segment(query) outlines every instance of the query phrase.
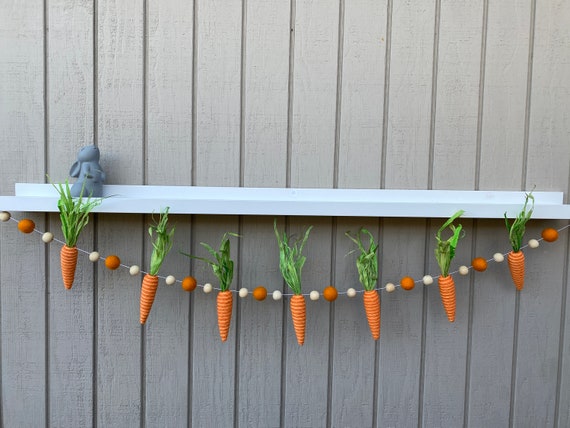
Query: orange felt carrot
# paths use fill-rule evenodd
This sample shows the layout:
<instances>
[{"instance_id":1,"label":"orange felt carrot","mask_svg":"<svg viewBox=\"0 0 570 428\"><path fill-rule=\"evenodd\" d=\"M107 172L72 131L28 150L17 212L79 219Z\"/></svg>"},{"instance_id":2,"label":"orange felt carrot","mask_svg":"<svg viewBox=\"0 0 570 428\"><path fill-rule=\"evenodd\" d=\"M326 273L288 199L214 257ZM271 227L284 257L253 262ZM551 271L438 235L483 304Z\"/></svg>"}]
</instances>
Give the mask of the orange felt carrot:
<instances>
[{"instance_id":1,"label":"orange felt carrot","mask_svg":"<svg viewBox=\"0 0 570 428\"><path fill-rule=\"evenodd\" d=\"M507 256L508 264L512 279L515 286L518 291L522 290L524 286L525 266L525 257L523 252L519 250L518 252L510 251Z\"/></svg>"},{"instance_id":2,"label":"orange felt carrot","mask_svg":"<svg viewBox=\"0 0 570 428\"><path fill-rule=\"evenodd\" d=\"M524 288L525 262L525 258L523 252L521 251L522 241L525 231L526 223L530 220L534 206L534 198L531 192L525 195L525 202L522 209L514 220L512 224L509 223L506 211L504 214L506 228L509 234L509 238L512 248L507 257L509 269L512 279L518 292ZM532 201L532 205L529 210L526 210L530 199Z\"/></svg>"},{"instance_id":3,"label":"orange felt carrot","mask_svg":"<svg viewBox=\"0 0 570 428\"><path fill-rule=\"evenodd\" d=\"M60 260L62 277L64 285L67 290L71 289L74 281L75 274L78 255L78 251L77 247L70 247L64 244L60 251Z\"/></svg>"},{"instance_id":4,"label":"orange felt carrot","mask_svg":"<svg viewBox=\"0 0 570 428\"><path fill-rule=\"evenodd\" d=\"M275 218L274 223L274 229L278 244L280 257L279 266L282 276L284 280L293 292L290 302L290 307L293 324L297 338L298 343L301 347L304 344L306 319L306 306L305 299L301 292L301 272L307 258L301 254L308 239L312 226L308 227L303 237L297 239L291 243L286 232L280 234L277 228L277 221Z\"/></svg>"},{"instance_id":5,"label":"orange felt carrot","mask_svg":"<svg viewBox=\"0 0 570 428\"><path fill-rule=\"evenodd\" d=\"M455 255L455 251L459 240L462 236L461 234L462 228L461 224L456 226L452 224L454 220L462 215L464 211L461 210L457 212L441 226L436 235L437 244L435 250L436 259L441 271L438 281L440 294L445 311L450 322L454 322L455 318L456 304L455 283L449 272L451 261ZM446 240L441 239L441 234L448 226L453 234Z\"/></svg>"},{"instance_id":6,"label":"orange felt carrot","mask_svg":"<svg viewBox=\"0 0 570 428\"><path fill-rule=\"evenodd\" d=\"M438 276L438 284L443 306L449 321L455 322L456 304L455 284L451 275L446 276Z\"/></svg>"},{"instance_id":7,"label":"orange felt carrot","mask_svg":"<svg viewBox=\"0 0 570 428\"><path fill-rule=\"evenodd\" d=\"M378 264L377 251L379 246L375 243L373 235L366 228L361 228L354 237L348 231L344 233L350 240L356 244L360 253L356 261L357 270L359 274L359 279L365 290L363 296L363 302L366 315L371 333L374 340L378 340L380 336L380 317L381 313L380 308L380 301L378 293L375 289L378 277ZM368 234L369 244L368 249L364 246L361 236L362 233Z\"/></svg>"},{"instance_id":8,"label":"orange felt carrot","mask_svg":"<svg viewBox=\"0 0 570 428\"><path fill-rule=\"evenodd\" d=\"M293 325L297 339L298 344L301 346L304 344L305 337L306 319L306 304L304 296L300 294L296 294L291 297L290 303L291 317L292 315Z\"/></svg>"},{"instance_id":9,"label":"orange felt carrot","mask_svg":"<svg viewBox=\"0 0 570 428\"><path fill-rule=\"evenodd\" d=\"M217 296L217 312L219 332L223 343L227 340L232 313L232 308L233 298L232 293L229 289L233 279L234 265L234 261L231 259L230 236L239 237L239 235L232 233L225 233L222 238L219 250L216 250L206 243L202 242L201 244L210 254L215 259L212 260L187 254L182 252L183 255L202 261L210 265L214 274L218 278L220 285L220 291Z\"/></svg>"},{"instance_id":10,"label":"orange felt carrot","mask_svg":"<svg viewBox=\"0 0 570 428\"><path fill-rule=\"evenodd\" d=\"M380 337L380 330L381 326L380 322L381 318L380 316L381 312L380 301L378 293L376 290L365 290L363 294L363 302L367 319L373 339L377 341Z\"/></svg>"},{"instance_id":11,"label":"orange felt carrot","mask_svg":"<svg viewBox=\"0 0 570 428\"><path fill-rule=\"evenodd\" d=\"M163 262L166 256L172 247L173 243L172 240L175 228L167 229L169 206L160 215L159 221L149 227L148 232L152 239L154 238L152 243L153 249L151 256L150 267L149 272L143 278L140 297L140 309L139 318L141 324L145 324L154 301L158 284L158 273Z\"/></svg>"},{"instance_id":12,"label":"orange felt carrot","mask_svg":"<svg viewBox=\"0 0 570 428\"><path fill-rule=\"evenodd\" d=\"M140 297L140 323L145 324L153 304L158 286L158 276L149 274L145 274L143 278Z\"/></svg>"},{"instance_id":13,"label":"orange felt carrot","mask_svg":"<svg viewBox=\"0 0 570 428\"><path fill-rule=\"evenodd\" d=\"M233 296L232 292L228 290L218 292L217 299L217 312L219 332L222 343L227 340L230 324L232 314Z\"/></svg>"},{"instance_id":14,"label":"orange felt carrot","mask_svg":"<svg viewBox=\"0 0 570 428\"><path fill-rule=\"evenodd\" d=\"M91 198L83 199L83 187L79 196L75 198L71 195L71 191L67 180L65 184L53 185L59 194L59 199L57 204L60 215L62 233L64 234L65 243L60 252L60 259L63 281L66 289L71 289L73 284L77 260L78 251L76 245L79 236L81 232L88 223L90 211L102 202L102 199L91 200Z\"/></svg>"}]
</instances>

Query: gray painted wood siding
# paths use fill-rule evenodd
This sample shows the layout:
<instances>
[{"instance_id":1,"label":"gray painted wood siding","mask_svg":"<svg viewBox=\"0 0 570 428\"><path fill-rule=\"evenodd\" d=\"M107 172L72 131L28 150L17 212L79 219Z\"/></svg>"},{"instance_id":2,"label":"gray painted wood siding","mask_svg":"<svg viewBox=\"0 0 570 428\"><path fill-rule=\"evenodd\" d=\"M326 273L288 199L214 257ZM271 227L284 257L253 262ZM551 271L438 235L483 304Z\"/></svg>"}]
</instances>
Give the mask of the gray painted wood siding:
<instances>
[{"instance_id":1,"label":"gray painted wood siding","mask_svg":"<svg viewBox=\"0 0 570 428\"><path fill-rule=\"evenodd\" d=\"M241 0L1 1L0 17L0 194L12 195L15 182L64 181L80 147L93 143L100 146L109 184L195 185L213 186L563 191L568 204L570 175L570 2L519 0L381 0ZM443 312L437 286L417 286L410 292L382 293L382 333L378 343L371 339L360 298L308 302L306 345L297 346L287 301L235 299L228 342L219 342L214 294L188 293L161 283L147 326L138 325L139 278L124 271L112 272L80 255L74 288L67 292L61 284L58 244L45 245L34 235L25 237L11 222L0 224L0 422L1 426L294 427L566 427L570 425L569 239L567 229L554 244L545 244L528 253L525 290L516 293L505 264L491 263L486 273L457 277L457 320L450 325ZM439 219L302 217L279 217L279 227L297 235L313 224L303 276L304 292L334 284L341 291L360 287L346 231L365 226L380 238L380 284L437 272L433 250ZM200 241L216 245L225 231L242 235L231 242L236 265L234 288L262 286L287 292L279 272L272 217L175 215L175 245L160 273L196 276L201 284L216 281L208 267L177 254L179 250L203 255ZM151 247L146 230L152 216L96 214L80 238L80 248L121 255L123 263L147 268ZM508 251L509 244L502 220L462 220L466 233L452 265L468 265L473 257ZM56 214L12 213L19 218L31 217L39 230L50 230L61 238ZM537 237L544 226L563 227L567 222L532 220L526 236Z\"/></svg>"}]
</instances>

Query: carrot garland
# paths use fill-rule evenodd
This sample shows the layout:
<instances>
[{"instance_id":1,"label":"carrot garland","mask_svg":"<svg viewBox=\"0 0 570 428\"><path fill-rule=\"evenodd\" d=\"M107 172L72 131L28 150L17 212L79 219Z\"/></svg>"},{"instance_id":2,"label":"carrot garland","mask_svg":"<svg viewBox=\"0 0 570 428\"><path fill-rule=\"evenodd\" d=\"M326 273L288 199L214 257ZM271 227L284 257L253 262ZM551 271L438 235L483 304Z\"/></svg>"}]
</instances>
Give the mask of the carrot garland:
<instances>
[{"instance_id":1,"label":"carrot garland","mask_svg":"<svg viewBox=\"0 0 570 428\"><path fill-rule=\"evenodd\" d=\"M144 275L141 286L140 303L140 324L145 324L153 304L158 286L158 273L166 256L172 247L173 244L172 239L175 229L173 226L169 231L167 228L169 206L160 214L159 222L149 227L148 232L152 240L153 249L152 251L149 272Z\"/></svg>"},{"instance_id":2,"label":"carrot garland","mask_svg":"<svg viewBox=\"0 0 570 428\"><path fill-rule=\"evenodd\" d=\"M524 286L525 268L525 258L524 254L521 250L522 242L525 232L526 223L529 221L532 215L534 206L534 198L532 192L525 194L525 202L522 209L514 220L512 224L509 223L506 211L504 214L505 223L509 236L509 240L513 249L508 253L507 258L509 268L512 279L515 286L518 291L522 290ZM527 210L529 200L531 200L532 206Z\"/></svg>"},{"instance_id":3,"label":"carrot garland","mask_svg":"<svg viewBox=\"0 0 570 428\"><path fill-rule=\"evenodd\" d=\"M350 240L356 244L360 253L356 261L356 264L359 275L359 279L365 290L363 294L363 303L371 334L374 340L378 340L380 336L381 320L381 310L379 294L375 289L378 278L378 260L377 256L378 244L375 243L373 235L367 229L361 228L353 238L348 231L345 234ZM369 238L369 246L367 250L362 243L361 233L367 234Z\"/></svg>"},{"instance_id":4,"label":"carrot garland","mask_svg":"<svg viewBox=\"0 0 570 428\"><path fill-rule=\"evenodd\" d=\"M274 229L278 244L280 256L279 267L284 280L294 294L291 298L290 303L290 309L297 341L300 346L304 345L306 322L306 307L305 298L301 293L301 277L302 269L306 260L306 256L301 255L310 233L312 226L307 229L302 239L300 238L291 244L285 231L281 235L277 229L277 221L275 218L274 223Z\"/></svg>"},{"instance_id":5,"label":"carrot garland","mask_svg":"<svg viewBox=\"0 0 570 428\"><path fill-rule=\"evenodd\" d=\"M462 225L456 226L452 224L454 220L461 216L465 211L461 210L457 212L441 226L436 235L437 244L435 250L435 254L437 262L440 268L441 274L438 278L438 284L443 306L449 321L455 322L456 303L455 284L453 279L449 272L451 261L454 257L458 241L461 237ZM453 234L447 240L443 240L441 236L442 233L448 226Z\"/></svg>"},{"instance_id":6,"label":"carrot garland","mask_svg":"<svg viewBox=\"0 0 570 428\"><path fill-rule=\"evenodd\" d=\"M65 243L60 252L60 258L62 277L65 289L71 289L74 281L77 260L78 250L76 246L79 235L89 221L89 212L103 201L99 198L92 200L90 196L86 199L83 198L83 187L78 198L72 197L68 181L66 180L65 185L59 184L54 186L60 196L57 204L60 214L61 226L64 237Z\"/></svg>"},{"instance_id":7,"label":"carrot garland","mask_svg":"<svg viewBox=\"0 0 570 428\"><path fill-rule=\"evenodd\" d=\"M211 266L214 274L218 278L220 285L220 290L217 297L217 310L219 334L222 342L226 341L228 336L232 314L233 298L232 293L229 288L233 279L234 263L230 256L230 245L229 236L239 237L234 233L225 233L222 238L219 250L214 250L211 246L203 242L200 244L213 256L216 261L188 254L181 252L187 256L205 262Z\"/></svg>"}]
</instances>

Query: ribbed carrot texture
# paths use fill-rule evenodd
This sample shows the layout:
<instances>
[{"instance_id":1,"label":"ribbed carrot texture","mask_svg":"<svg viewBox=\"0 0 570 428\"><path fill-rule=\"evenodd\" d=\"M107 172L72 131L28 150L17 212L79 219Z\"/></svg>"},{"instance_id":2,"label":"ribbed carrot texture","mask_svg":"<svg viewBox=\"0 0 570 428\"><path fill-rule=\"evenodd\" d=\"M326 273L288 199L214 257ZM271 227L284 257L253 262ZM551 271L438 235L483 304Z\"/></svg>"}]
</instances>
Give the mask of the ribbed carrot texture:
<instances>
[{"instance_id":1,"label":"ribbed carrot texture","mask_svg":"<svg viewBox=\"0 0 570 428\"><path fill-rule=\"evenodd\" d=\"M296 294L291 297L290 302L290 307L293 324L298 343L301 347L304 343L305 338L306 316L306 304L304 296Z\"/></svg>"},{"instance_id":2,"label":"ribbed carrot texture","mask_svg":"<svg viewBox=\"0 0 570 428\"><path fill-rule=\"evenodd\" d=\"M140 323L145 324L151 309L152 305L154 301L158 285L158 276L154 275L146 274L143 278L140 297Z\"/></svg>"},{"instance_id":3,"label":"ribbed carrot texture","mask_svg":"<svg viewBox=\"0 0 570 428\"><path fill-rule=\"evenodd\" d=\"M378 340L380 336L381 322L381 314L380 301L378 293L376 290L366 290L363 294L363 302L366 315L372 336L374 340Z\"/></svg>"},{"instance_id":4,"label":"ribbed carrot texture","mask_svg":"<svg viewBox=\"0 0 570 428\"><path fill-rule=\"evenodd\" d=\"M61 270L63 282L66 289L71 289L74 281L75 274L78 255L78 249L75 247L71 247L64 245L60 251L60 256Z\"/></svg>"},{"instance_id":5,"label":"ribbed carrot texture","mask_svg":"<svg viewBox=\"0 0 570 428\"><path fill-rule=\"evenodd\" d=\"M231 318L232 314L233 296L231 291L227 290L225 291L220 291L217 296L217 311L219 332L222 342L225 342L227 339L229 331Z\"/></svg>"},{"instance_id":6,"label":"ribbed carrot texture","mask_svg":"<svg viewBox=\"0 0 570 428\"><path fill-rule=\"evenodd\" d=\"M455 321L456 305L456 301L455 284L453 279L451 275L446 276L444 277L440 275L438 279L439 290L444 308L450 323Z\"/></svg>"},{"instance_id":7,"label":"ribbed carrot texture","mask_svg":"<svg viewBox=\"0 0 570 428\"><path fill-rule=\"evenodd\" d=\"M514 252L512 251L508 253L507 258L508 264L513 282L517 290L520 291L524 288L525 264L525 257L523 251Z\"/></svg>"}]
</instances>

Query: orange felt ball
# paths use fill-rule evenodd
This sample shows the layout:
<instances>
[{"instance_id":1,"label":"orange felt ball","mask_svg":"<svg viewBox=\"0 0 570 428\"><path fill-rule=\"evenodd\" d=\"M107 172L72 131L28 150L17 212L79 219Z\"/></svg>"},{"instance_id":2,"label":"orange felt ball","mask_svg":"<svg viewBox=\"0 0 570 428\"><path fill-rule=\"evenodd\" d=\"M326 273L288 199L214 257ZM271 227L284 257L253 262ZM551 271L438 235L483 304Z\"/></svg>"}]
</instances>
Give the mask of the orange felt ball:
<instances>
[{"instance_id":1,"label":"orange felt ball","mask_svg":"<svg viewBox=\"0 0 570 428\"><path fill-rule=\"evenodd\" d=\"M411 290L414 288L415 284L414 280L412 277L408 276L404 276L400 281L400 284L401 288L407 291Z\"/></svg>"},{"instance_id":2,"label":"orange felt ball","mask_svg":"<svg viewBox=\"0 0 570 428\"><path fill-rule=\"evenodd\" d=\"M258 300L259 301L263 301L267 296L267 292L266 288L262 286L259 286L254 289L252 294L253 294L254 299Z\"/></svg>"},{"instance_id":3,"label":"orange felt ball","mask_svg":"<svg viewBox=\"0 0 570 428\"><path fill-rule=\"evenodd\" d=\"M324 299L330 302L331 302L337 299L338 295L338 291L337 290L334 286L328 286L326 287L325 287L322 294Z\"/></svg>"},{"instance_id":4,"label":"orange felt ball","mask_svg":"<svg viewBox=\"0 0 570 428\"><path fill-rule=\"evenodd\" d=\"M542 231L541 237L547 242L553 242L557 240L558 238L558 231L552 228L546 228Z\"/></svg>"},{"instance_id":5,"label":"orange felt ball","mask_svg":"<svg viewBox=\"0 0 570 428\"><path fill-rule=\"evenodd\" d=\"M486 270L487 268L487 262L484 258L480 257L477 257L472 260L472 266L475 271L482 272Z\"/></svg>"},{"instance_id":6,"label":"orange felt ball","mask_svg":"<svg viewBox=\"0 0 570 428\"><path fill-rule=\"evenodd\" d=\"M111 255L105 258L105 265L109 270L113 270L117 269L120 265L120 258L115 255Z\"/></svg>"}]
</instances>

